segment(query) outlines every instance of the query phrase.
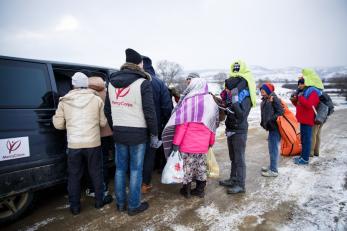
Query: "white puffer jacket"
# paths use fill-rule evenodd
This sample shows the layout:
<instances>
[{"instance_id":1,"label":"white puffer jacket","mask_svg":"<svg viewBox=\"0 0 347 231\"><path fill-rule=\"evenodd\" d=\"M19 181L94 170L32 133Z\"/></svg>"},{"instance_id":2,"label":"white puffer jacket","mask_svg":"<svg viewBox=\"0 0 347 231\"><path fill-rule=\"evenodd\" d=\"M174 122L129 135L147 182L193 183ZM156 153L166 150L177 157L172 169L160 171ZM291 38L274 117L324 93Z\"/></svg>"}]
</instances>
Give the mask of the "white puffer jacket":
<instances>
[{"instance_id":1,"label":"white puffer jacket","mask_svg":"<svg viewBox=\"0 0 347 231\"><path fill-rule=\"evenodd\" d=\"M104 127L107 122L104 112L104 104L101 98L99 97L97 92L91 89L75 89L59 99L59 104L55 114L53 117L53 123L56 129L62 130L67 129L68 148L76 149L83 148L93 148L101 145L100 136L100 127Z\"/></svg>"}]
</instances>

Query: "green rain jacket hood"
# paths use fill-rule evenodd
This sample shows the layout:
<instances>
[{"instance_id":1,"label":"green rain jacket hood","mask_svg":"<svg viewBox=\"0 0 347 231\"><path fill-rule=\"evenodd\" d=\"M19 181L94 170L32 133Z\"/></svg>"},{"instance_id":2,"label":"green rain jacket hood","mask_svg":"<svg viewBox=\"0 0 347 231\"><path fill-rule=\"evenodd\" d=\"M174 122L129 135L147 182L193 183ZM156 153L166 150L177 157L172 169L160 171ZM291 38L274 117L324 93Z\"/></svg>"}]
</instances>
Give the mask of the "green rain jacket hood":
<instances>
[{"instance_id":1,"label":"green rain jacket hood","mask_svg":"<svg viewBox=\"0 0 347 231\"><path fill-rule=\"evenodd\" d=\"M316 72L313 69L305 68L302 70L302 74L305 81L305 85L308 86L312 86L317 88L323 90L324 88L323 84L320 78Z\"/></svg>"},{"instance_id":2,"label":"green rain jacket hood","mask_svg":"<svg viewBox=\"0 0 347 231\"><path fill-rule=\"evenodd\" d=\"M252 74L245 64L246 63L241 60L238 60L231 64L230 78L240 77L240 76L247 80L249 90L250 92L250 96L252 104L252 108L256 106L256 85ZM240 66L240 71L238 72L233 72L234 65L236 64L237 62Z\"/></svg>"}]
</instances>

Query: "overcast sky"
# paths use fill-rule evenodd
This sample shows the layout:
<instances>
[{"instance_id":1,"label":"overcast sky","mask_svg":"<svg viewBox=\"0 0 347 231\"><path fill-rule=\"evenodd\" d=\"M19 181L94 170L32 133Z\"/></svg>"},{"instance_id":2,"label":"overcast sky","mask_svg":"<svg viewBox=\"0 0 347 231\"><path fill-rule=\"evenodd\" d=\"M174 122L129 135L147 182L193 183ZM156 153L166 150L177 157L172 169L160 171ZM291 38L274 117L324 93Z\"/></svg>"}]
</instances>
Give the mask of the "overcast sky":
<instances>
[{"instance_id":1,"label":"overcast sky","mask_svg":"<svg viewBox=\"0 0 347 231\"><path fill-rule=\"evenodd\" d=\"M125 60L124 50L129 47L152 58L154 63L166 59L181 64L185 70L218 68L227 69L234 60L240 58L250 64L273 68L292 66L302 67L309 66L328 66L347 65L347 0L341 0L222 0L137 0L108 1L100 0L94 1L50 0L0 0L0 55L24 57L91 64L118 68Z\"/></svg>"}]
</instances>

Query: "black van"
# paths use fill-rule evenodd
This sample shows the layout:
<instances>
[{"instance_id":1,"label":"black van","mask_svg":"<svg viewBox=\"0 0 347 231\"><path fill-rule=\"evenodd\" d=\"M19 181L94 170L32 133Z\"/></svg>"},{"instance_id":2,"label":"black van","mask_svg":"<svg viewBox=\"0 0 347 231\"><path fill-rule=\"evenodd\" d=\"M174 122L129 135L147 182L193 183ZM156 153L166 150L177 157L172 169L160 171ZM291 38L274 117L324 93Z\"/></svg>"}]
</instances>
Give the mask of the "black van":
<instances>
[{"instance_id":1,"label":"black van","mask_svg":"<svg viewBox=\"0 0 347 231\"><path fill-rule=\"evenodd\" d=\"M0 224L10 222L20 217L31 205L35 191L61 183L66 180L66 133L55 129L52 123L52 119L58 104L58 99L72 89L71 77L76 71L87 70L95 75L102 77L108 83L109 76L114 70L106 68L84 65L26 59L0 56Z\"/></svg>"}]
</instances>

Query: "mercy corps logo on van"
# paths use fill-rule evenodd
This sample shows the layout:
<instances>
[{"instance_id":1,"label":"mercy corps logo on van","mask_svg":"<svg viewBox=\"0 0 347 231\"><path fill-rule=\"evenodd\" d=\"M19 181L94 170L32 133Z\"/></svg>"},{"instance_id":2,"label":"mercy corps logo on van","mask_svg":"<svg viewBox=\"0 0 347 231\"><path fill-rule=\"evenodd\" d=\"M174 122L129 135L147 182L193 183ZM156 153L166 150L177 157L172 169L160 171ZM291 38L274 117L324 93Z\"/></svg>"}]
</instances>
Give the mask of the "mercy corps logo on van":
<instances>
[{"instance_id":1,"label":"mercy corps logo on van","mask_svg":"<svg viewBox=\"0 0 347 231\"><path fill-rule=\"evenodd\" d=\"M0 161L15 159L19 158L28 157L30 156L29 145L29 141L28 137L18 137L16 138L0 139Z\"/></svg>"},{"instance_id":2,"label":"mercy corps logo on van","mask_svg":"<svg viewBox=\"0 0 347 231\"><path fill-rule=\"evenodd\" d=\"M130 87L126 87L128 88L116 88L115 93L115 100L112 100L112 104L115 105L120 106L133 107L133 104L128 102L124 101L124 97L130 92Z\"/></svg>"}]
</instances>

